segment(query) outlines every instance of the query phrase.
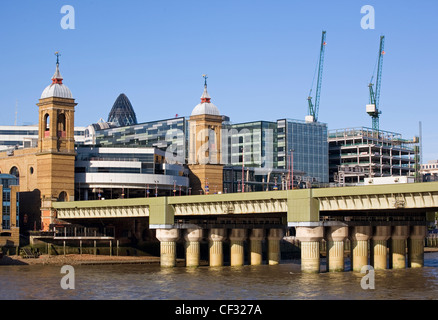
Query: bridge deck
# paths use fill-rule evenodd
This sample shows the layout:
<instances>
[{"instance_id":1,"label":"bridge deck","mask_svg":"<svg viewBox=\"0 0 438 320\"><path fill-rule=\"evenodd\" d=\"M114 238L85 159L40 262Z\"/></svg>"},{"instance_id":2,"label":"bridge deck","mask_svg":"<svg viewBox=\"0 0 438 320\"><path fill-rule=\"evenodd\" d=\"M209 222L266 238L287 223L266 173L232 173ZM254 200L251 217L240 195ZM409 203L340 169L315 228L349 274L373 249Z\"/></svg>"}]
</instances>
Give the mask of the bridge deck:
<instances>
[{"instance_id":1,"label":"bridge deck","mask_svg":"<svg viewBox=\"0 0 438 320\"><path fill-rule=\"evenodd\" d=\"M54 204L59 219L119 218L134 217L149 217L151 225L167 225L174 224L175 218L180 217L235 215L287 214L287 222L315 222L320 221L320 216L335 213L353 214L364 212L397 212L404 215L414 212L431 212L438 211L438 182L363 186L355 187L308 189L243 193L162 197L85 201L59 202Z\"/></svg>"}]
</instances>

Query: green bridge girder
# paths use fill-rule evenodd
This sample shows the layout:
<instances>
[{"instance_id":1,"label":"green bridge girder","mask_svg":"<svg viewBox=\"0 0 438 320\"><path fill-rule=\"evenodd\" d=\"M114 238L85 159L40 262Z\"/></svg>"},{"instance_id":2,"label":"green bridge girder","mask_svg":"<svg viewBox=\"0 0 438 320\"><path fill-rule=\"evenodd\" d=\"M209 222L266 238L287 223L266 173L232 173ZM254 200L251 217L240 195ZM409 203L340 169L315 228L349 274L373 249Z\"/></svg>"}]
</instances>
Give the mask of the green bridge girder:
<instances>
[{"instance_id":1,"label":"green bridge girder","mask_svg":"<svg viewBox=\"0 0 438 320\"><path fill-rule=\"evenodd\" d=\"M205 195L139 198L64 202L57 202L52 205L57 213L58 219L69 221L73 219L142 217L149 217L150 228L172 228L176 217L235 215L255 215L263 213L279 213L286 214L288 225L309 225L320 222L320 217L328 212L375 212L379 211L394 212L399 211L409 214L409 210L422 210L432 216L438 209L438 182L418 183L364 186L336 188L322 188L276 191Z\"/></svg>"}]
</instances>

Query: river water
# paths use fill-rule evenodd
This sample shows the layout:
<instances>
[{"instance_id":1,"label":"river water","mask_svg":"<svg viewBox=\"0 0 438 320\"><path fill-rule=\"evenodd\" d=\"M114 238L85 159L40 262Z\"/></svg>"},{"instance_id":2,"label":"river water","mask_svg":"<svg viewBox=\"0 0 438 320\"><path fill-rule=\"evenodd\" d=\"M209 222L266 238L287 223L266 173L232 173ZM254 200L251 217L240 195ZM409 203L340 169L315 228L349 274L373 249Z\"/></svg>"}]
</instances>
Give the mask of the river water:
<instances>
[{"instance_id":1,"label":"river water","mask_svg":"<svg viewBox=\"0 0 438 320\"><path fill-rule=\"evenodd\" d=\"M175 299L190 300L252 300L327 299L382 300L405 299L438 299L438 252L425 253L425 267L416 269L392 270L375 271L375 289L362 289L361 280L364 274L349 271L338 273L305 274L300 272L299 260L288 260L281 264L274 266L270 265L234 267L208 267L188 268L184 267L162 268L158 265L131 264L127 265L87 265L74 267L74 289L62 289L61 284L62 275L60 266L25 265L21 266L0 266L0 300L50 300L54 299L83 300L112 299L135 300Z\"/></svg>"}]
</instances>

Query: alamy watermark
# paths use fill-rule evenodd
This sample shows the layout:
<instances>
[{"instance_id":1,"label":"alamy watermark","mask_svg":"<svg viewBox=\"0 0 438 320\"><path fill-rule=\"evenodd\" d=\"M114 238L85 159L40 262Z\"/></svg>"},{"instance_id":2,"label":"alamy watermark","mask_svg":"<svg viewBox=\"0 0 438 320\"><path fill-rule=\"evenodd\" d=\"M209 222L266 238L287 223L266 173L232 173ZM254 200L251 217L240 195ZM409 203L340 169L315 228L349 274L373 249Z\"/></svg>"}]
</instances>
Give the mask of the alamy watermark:
<instances>
[{"instance_id":1,"label":"alamy watermark","mask_svg":"<svg viewBox=\"0 0 438 320\"><path fill-rule=\"evenodd\" d=\"M75 289L75 271L73 266L69 265L65 265L61 267L61 274L67 274L62 277L62 278L60 282L61 288L65 290L71 289Z\"/></svg>"},{"instance_id":2,"label":"alamy watermark","mask_svg":"<svg viewBox=\"0 0 438 320\"><path fill-rule=\"evenodd\" d=\"M63 5L60 11L62 14L66 14L61 18L60 24L62 29L75 29L75 10L73 6L69 5Z\"/></svg>"},{"instance_id":3,"label":"alamy watermark","mask_svg":"<svg viewBox=\"0 0 438 320\"><path fill-rule=\"evenodd\" d=\"M375 11L373 6L369 5L365 5L361 7L361 11L359 11L363 14L365 14L362 18L360 24L362 29L366 30L367 29L375 29Z\"/></svg>"},{"instance_id":4,"label":"alamy watermark","mask_svg":"<svg viewBox=\"0 0 438 320\"><path fill-rule=\"evenodd\" d=\"M365 273L365 276L362 277L360 284L361 284L361 288L365 290L371 289L375 289L375 275L374 268L370 265L364 265L361 269L361 271L360 271L362 274Z\"/></svg>"},{"instance_id":5,"label":"alamy watermark","mask_svg":"<svg viewBox=\"0 0 438 320\"><path fill-rule=\"evenodd\" d=\"M252 129L244 128L240 130L223 128L218 127L214 128L209 127L196 130L198 124L194 120L190 125L188 153L188 164L236 164L255 165L254 172L257 176L266 174L272 170L274 166L274 129ZM184 163L185 159L185 135L183 130L168 130L164 139L171 144L166 148L165 155L166 162L171 164Z\"/></svg>"}]
</instances>

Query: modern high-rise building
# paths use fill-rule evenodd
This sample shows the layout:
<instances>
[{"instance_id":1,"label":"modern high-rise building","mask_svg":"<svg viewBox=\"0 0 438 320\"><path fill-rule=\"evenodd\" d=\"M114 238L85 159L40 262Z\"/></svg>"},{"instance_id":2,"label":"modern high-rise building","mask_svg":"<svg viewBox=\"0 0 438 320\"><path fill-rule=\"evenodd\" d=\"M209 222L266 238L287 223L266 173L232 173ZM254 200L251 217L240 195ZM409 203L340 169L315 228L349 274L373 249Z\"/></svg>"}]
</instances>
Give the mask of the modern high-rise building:
<instances>
[{"instance_id":1,"label":"modern high-rise building","mask_svg":"<svg viewBox=\"0 0 438 320\"><path fill-rule=\"evenodd\" d=\"M119 126L128 126L137 124L137 120L136 115L130 101L129 100L126 95L122 93L118 97L115 102L109 114L108 118L108 122L113 122Z\"/></svg>"},{"instance_id":2,"label":"modern high-rise building","mask_svg":"<svg viewBox=\"0 0 438 320\"><path fill-rule=\"evenodd\" d=\"M315 185L323 186L329 182L328 171L328 155L327 132L327 124L319 122L310 122L288 119L282 119L277 121L277 129L278 135L277 139L278 153L277 160L279 169L287 169L296 172L302 172L305 181Z\"/></svg>"}]
</instances>

